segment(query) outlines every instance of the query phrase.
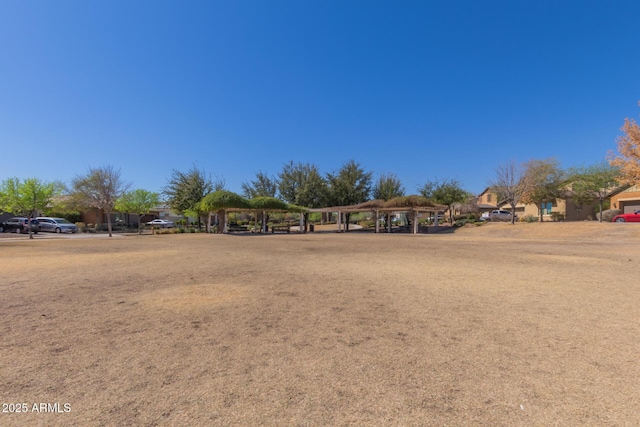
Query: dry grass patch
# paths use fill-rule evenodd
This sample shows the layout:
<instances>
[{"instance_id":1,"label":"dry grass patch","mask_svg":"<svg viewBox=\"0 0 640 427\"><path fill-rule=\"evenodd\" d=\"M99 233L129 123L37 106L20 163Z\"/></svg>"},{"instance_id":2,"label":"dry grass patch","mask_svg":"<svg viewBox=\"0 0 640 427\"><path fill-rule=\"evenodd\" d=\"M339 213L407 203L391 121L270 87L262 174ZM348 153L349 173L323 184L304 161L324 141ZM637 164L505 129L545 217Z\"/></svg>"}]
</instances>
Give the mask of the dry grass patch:
<instances>
[{"instance_id":1,"label":"dry grass patch","mask_svg":"<svg viewBox=\"0 0 640 427\"><path fill-rule=\"evenodd\" d=\"M0 241L0 319L4 328L0 346L0 396L3 402L69 402L73 411L65 414L0 414L1 425L413 425L633 425L640 417L640 368L638 364L640 321L638 273L640 228L631 224L555 223L551 224L490 224L439 235L312 234L227 236L198 234L148 236L106 239Z\"/></svg>"}]
</instances>

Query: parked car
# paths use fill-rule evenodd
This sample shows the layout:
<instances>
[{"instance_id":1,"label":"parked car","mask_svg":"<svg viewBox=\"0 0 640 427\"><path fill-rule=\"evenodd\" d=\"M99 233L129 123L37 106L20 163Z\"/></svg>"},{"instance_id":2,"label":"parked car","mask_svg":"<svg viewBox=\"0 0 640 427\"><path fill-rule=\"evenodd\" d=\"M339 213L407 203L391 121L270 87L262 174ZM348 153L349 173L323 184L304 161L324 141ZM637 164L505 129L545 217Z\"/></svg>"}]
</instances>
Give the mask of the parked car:
<instances>
[{"instance_id":1,"label":"parked car","mask_svg":"<svg viewBox=\"0 0 640 427\"><path fill-rule=\"evenodd\" d=\"M636 210L636 211L632 213L622 214L616 215L612 220L612 222L640 222L640 210Z\"/></svg>"},{"instance_id":2,"label":"parked car","mask_svg":"<svg viewBox=\"0 0 640 427\"><path fill-rule=\"evenodd\" d=\"M151 226L163 228L171 228L175 227L175 226L174 222L160 219L155 219L153 220L146 223L146 224Z\"/></svg>"},{"instance_id":3,"label":"parked car","mask_svg":"<svg viewBox=\"0 0 640 427\"><path fill-rule=\"evenodd\" d=\"M3 222L0 226L0 232L28 233L29 229L29 219L25 217L12 217ZM39 222L35 219L31 219L31 229L34 234L37 234L40 229Z\"/></svg>"},{"instance_id":4,"label":"parked car","mask_svg":"<svg viewBox=\"0 0 640 427\"><path fill-rule=\"evenodd\" d=\"M513 214L509 211L503 210L494 210L490 212L484 212L480 218L480 221L488 221L486 220L495 221L510 221ZM517 221L517 214L515 218Z\"/></svg>"},{"instance_id":5,"label":"parked car","mask_svg":"<svg viewBox=\"0 0 640 427\"><path fill-rule=\"evenodd\" d=\"M39 217L35 218L40 222L40 231L54 232L59 233L65 232L72 233L76 233L78 230L77 226L69 221L63 218L49 217Z\"/></svg>"}]
</instances>

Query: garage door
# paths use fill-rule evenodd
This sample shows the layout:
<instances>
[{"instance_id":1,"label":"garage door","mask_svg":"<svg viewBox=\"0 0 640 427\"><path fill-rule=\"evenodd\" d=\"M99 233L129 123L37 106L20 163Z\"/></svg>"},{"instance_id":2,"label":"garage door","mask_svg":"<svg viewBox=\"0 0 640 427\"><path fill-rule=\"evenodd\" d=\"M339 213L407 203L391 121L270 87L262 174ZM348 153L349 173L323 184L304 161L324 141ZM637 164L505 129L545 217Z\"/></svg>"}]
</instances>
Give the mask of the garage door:
<instances>
[{"instance_id":1,"label":"garage door","mask_svg":"<svg viewBox=\"0 0 640 427\"><path fill-rule=\"evenodd\" d=\"M635 202L631 202L629 203L625 203L623 207L623 213L632 213L638 210L640 210L640 203Z\"/></svg>"}]
</instances>

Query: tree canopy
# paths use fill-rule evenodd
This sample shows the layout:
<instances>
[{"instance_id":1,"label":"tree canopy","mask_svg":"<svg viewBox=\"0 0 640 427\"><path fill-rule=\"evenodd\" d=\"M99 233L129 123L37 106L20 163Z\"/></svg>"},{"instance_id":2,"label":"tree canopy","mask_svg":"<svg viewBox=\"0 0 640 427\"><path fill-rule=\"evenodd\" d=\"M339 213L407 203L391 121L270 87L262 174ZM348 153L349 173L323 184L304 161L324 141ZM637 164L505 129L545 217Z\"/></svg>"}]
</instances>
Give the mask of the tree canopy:
<instances>
[{"instance_id":1,"label":"tree canopy","mask_svg":"<svg viewBox=\"0 0 640 427\"><path fill-rule=\"evenodd\" d=\"M256 177L254 180L247 182L243 182L241 186L244 196L251 199L258 197L275 197L278 189L278 179L269 176L261 171L256 173Z\"/></svg>"},{"instance_id":2,"label":"tree canopy","mask_svg":"<svg viewBox=\"0 0 640 427\"><path fill-rule=\"evenodd\" d=\"M466 202L469 197L469 193L464 190L456 180L450 180L446 179L441 181L437 180L431 181L427 181L423 186L418 188L419 193L424 197L431 200L436 203L447 206L448 208L450 218L450 222L453 223L453 208L455 204Z\"/></svg>"},{"instance_id":3,"label":"tree canopy","mask_svg":"<svg viewBox=\"0 0 640 427\"><path fill-rule=\"evenodd\" d=\"M558 161L554 159L547 159L545 160L531 160L525 164L527 178L529 182L528 186L522 197L522 202L535 204L538 208L541 223L543 220L543 204L555 202L559 198L566 198L566 193L565 188L566 182L564 173L560 168Z\"/></svg>"},{"instance_id":4,"label":"tree canopy","mask_svg":"<svg viewBox=\"0 0 640 427\"><path fill-rule=\"evenodd\" d=\"M8 178L0 184L0 211L6 211L18 215L23 215L31 219L40 211L46 209L51 202L53 197L59 194L61 190L60 186L55 183L48 183L35 178L28 178L24 180L17 178ZM31 227L29 227L29 232L30 238L33 238L31 231Z\"/></svg>"},{"instance_id":5,"label":"tree canopy","mask_svg":"<svg viewBox=\"0 0 640 427\"><path fill-rule=\"evenodd\" d=\"M315 208L322 207L327 198L327 184L320 174L319 169L316 165L299 163L295 164L291 161L283 166L283 170L279 174L278 191L281 198L289 203L310 208Z\"/></svg>"},{"instance_id":6,"label":"tree canopy","mask_svg":"<svg viewBox=\"0 0 640 427\"><path fill-rule=\"evenodd\" d=\"M620 182L626 184L635 185L640 183L640 126L632 119L627 118L624 125L621 130L624 132L624 135L618 138L617 146L619 154L617 157L612 152L609 155L611 165L619 169L620 173Z\"/></svg>"},{"instance_id":7,"label":"tree canopy","mask_svg":"<svg viewBox=\"0 0 640 427\"><path fill-rule=\"evenodd\" d=\"M114 210L117 199L129 189L130 184L122 180L121 172L109 165L97 168L89 168L87 175L77 176L72 180L72 191L74 195L74 199L82 206L95 208L104 212L107 216L108 230L109 236L112 237L111 212Z\"/></svg>"},{"instance_id":8,"label":"tree canopy","mask_svg":"<svg viewBox=\"0 0 640 427\"><path fill-rule=\"evenodd\" d=\"M602 215L604 200L612 189L617 186L620 178L620 173L619 169L606 162L602 162L596 164L572 168L568 172L568 179L571 184L574 202L579 206L598 200L600 214L599 221L602 222Z\"/></svg>"},{"instance_id":9,"label":"tree canopy","mask_svg":"<svg viewBox=\"0 0 640 427\"><path fill-rule=\"evenodd\" d=\"M142 215L148 214L153 208L159 205L160 201L160 197L158 193L152 192L142 189L137 189L125 193L116 200L115 210L126 213L133 213L138 215L139 217L138 225L139 233L141 232L141 220Z\"/></svg>"},{"instance_id":10,"label":"tree canopy","mask_svg":"<svg viewBox=\"0 0 640 427\"><path fill-rule=\"evenodd\" d=\"M372 195L373 199L385 200L389 200L400 196L404 196L405 192L405 188L395 174L391 173L381 175L373 186L372 191Z\"/></svg>"}]
</instances>

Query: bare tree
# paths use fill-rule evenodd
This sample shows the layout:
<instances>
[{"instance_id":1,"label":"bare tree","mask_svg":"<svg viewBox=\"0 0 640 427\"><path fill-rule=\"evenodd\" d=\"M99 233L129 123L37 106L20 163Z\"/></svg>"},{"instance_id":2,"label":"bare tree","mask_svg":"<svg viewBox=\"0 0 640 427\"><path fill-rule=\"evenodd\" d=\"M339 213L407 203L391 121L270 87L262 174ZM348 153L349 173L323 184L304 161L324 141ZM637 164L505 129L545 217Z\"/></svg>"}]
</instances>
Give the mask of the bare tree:
<instances>
[{"instance_id":1,"label":"bare tree","mask_svg":"<svg viewBox=\"0 0 640 427\"><path fill-rule=\"evenodd\" d=\"M512 215L511 220L512 225L515 221L515 210L517 205L530 188L530 177L527 172L526 165L519 164L512 160L504 164L499 165L495 170L496 176L490 183L490 187L497 193L499 198L503 200L511 206Z\"/></svg>"},{"instance_id":2,"label":"bare tree","mask_svg":"<svg viewBox=\"0 0 640 427\"><path fill-rule=\"evenodd\" d=\"M83 176L76 176L72 181L72 192L75 200L82 206L95 208L100 210L106 214L107 220L109 237L112 237L112 233L111 214L115 207L117 199L130 188L131 184L122 181L120 169L116 170L112 166L108 165L98 168L93 168L89 167L88 173Z\"/></svg>"}]
</instances>

